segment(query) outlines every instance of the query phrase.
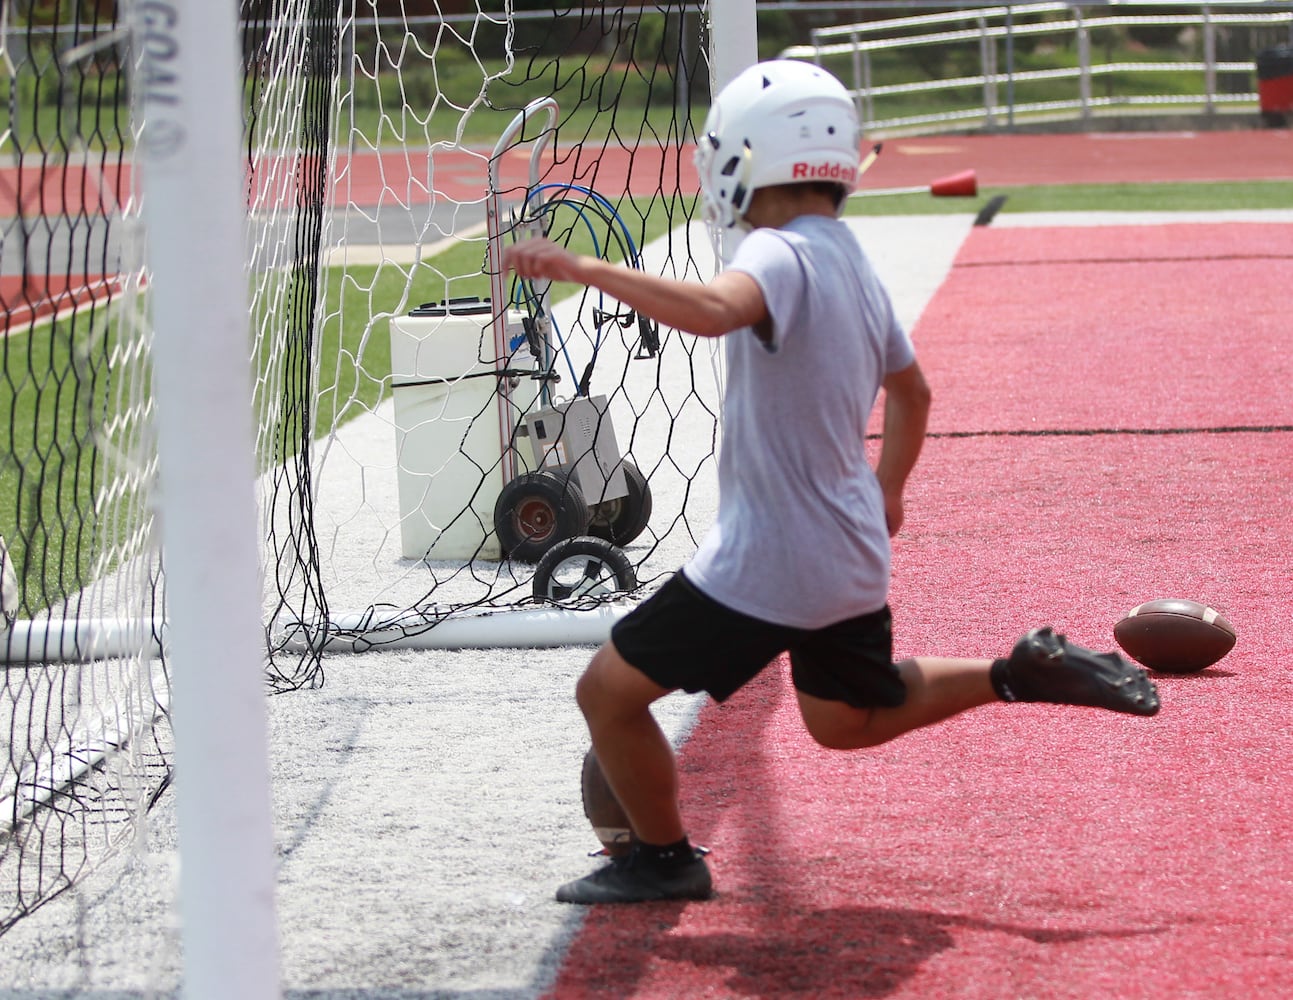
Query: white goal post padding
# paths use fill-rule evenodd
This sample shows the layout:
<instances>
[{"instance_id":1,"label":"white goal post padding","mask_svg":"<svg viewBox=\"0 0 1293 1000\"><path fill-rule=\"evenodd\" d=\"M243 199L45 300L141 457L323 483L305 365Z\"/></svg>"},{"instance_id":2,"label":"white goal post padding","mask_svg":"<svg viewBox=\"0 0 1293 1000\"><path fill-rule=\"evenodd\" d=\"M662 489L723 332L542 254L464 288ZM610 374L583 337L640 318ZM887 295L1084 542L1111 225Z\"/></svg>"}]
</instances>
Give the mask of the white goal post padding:
<instances>
[{"instance_id":1,"label":"white goal post padding","mask_svg":"<svg viewBox=\"0 0 1293 1000\"><path fill-rule=\"evenodd\" d=\"M242 142L241 77L234 10L229 4L135 4L131 26L140 53L137 80L142 100L141 150L151 296L162 549L167 568L167 643L173 668L178 817L183 858L180 901L186 969L184 992L188 1000L271 1000L279 995L278 938L273 905L275 870L264 693L257 505L245 263L245 209L239 164Z\"/></svg>"}]
</instances>

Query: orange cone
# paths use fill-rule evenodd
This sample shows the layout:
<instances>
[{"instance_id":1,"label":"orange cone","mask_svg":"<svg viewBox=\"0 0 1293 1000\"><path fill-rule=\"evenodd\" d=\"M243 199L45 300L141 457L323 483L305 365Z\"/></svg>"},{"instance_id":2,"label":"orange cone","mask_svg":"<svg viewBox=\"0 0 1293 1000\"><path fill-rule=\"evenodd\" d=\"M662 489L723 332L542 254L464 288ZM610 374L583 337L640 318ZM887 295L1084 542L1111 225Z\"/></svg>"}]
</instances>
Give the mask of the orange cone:
<instances>
[{"instance_id":1,"label":"orange cone","mask_svg":"<svg viewBox=\"0 0 1293 1000\"><path fill-rule=\"evenodd\" d=\"M935 196L955 196L972 197L977 194L977 178L974 170L970 169L943 178L933 182L930 187L931 194Z\"/></svg>"}]
</instances>

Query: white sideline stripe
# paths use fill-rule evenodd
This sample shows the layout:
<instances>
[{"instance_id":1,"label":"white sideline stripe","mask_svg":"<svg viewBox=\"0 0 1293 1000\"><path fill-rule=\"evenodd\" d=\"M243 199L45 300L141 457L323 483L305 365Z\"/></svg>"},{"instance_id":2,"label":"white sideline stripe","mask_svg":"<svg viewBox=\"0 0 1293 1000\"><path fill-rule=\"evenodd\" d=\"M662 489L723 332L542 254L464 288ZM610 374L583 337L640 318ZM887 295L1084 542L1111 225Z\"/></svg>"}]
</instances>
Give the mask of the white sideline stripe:
<instances>
[{"instance_id":1,"label":"white sideline stripe","mask_svg":"<svg viewBox=\"0 0 1293 1000\"><path fill-rule=\"evenodd\" d=\"M486 225L484 222L428 244L406 244L394 245L372 244L342 244L327 248L325 262L326 266L337 266L346 264L367 265L384 263L415 264L458 246L466 240L478 239L486 234Z\"/></svg>"}]
</instances>

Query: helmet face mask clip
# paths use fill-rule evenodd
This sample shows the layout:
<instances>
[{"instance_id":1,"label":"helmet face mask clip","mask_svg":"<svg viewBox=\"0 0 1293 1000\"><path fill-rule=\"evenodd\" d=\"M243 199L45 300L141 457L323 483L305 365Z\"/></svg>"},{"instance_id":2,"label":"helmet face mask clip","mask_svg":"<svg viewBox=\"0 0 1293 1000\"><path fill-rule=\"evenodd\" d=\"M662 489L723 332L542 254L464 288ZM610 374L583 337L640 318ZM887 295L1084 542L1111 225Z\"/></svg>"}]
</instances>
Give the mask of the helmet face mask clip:
<instances>
[{"instance_id":1,"label":"helmet face mask clip","mask_svg":"<svg viewBox=\"0 0 1293 1000\"><path fill-rule=\"evenodd\" d=\"M727 155L719 165L721 141L712 130L698 148L697 161L702 177L701 185L704 216L707 221L724 229L742 225L744 212L749 208L750 183L752 156L749 143L743 143L740 152Z\"/></svg>"}]
</instances>

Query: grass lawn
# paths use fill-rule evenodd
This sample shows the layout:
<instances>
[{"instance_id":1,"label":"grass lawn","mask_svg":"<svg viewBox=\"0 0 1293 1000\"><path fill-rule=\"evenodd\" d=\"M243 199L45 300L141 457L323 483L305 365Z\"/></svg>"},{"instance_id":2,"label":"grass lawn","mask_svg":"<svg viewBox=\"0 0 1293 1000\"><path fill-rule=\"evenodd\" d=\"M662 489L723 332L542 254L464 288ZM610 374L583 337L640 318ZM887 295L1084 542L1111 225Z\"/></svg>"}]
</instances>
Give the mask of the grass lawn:
<instances>
[{"instance_id":1,"label":"grass lawn","mask_svg":"<svg viewBox=\"0 0 1293 1000\"><path fill-rule=\"evenodd\" d=\"M20 578L22 592L38 608L80 588L89 570L88 544L80 544L94 524L93 499L104 468L101 455L92 438L96 416L103 413L107 380L103 356L95 358L90 349L90 324L83 321L81 332L67 322L47 322L27 331L0 338L0 411L10 416L4 450L0 455L0 530Z\"/></svg>"},{"instance_id":2,"label":"grass lawn","mask_svg":"<svg viewBox=\"0 0 1293 1000\"><path fill-rule=\"evenodd\" d=\"M1001 211L1015 213L1069 211L1127 212L1136 211L1196 211L1293 209L1293 185L1284 180L1236 183L1199 183L1039 185L980 189L976 197L935 197L927 192L895 195L867 195L849 199L846 215L941 214L961 212L976 214L994 195L1005 195L1006 199Z\"/></svg>"}]
</instances>

